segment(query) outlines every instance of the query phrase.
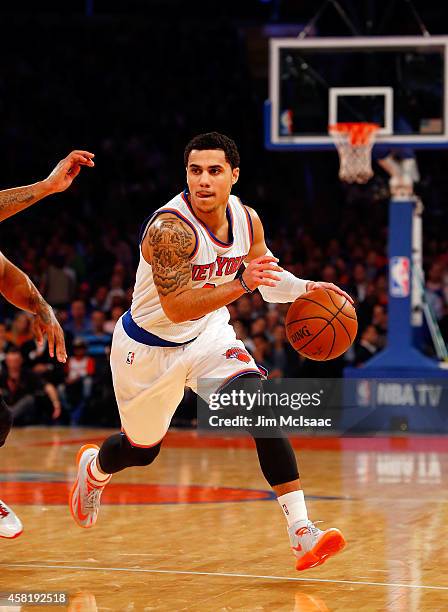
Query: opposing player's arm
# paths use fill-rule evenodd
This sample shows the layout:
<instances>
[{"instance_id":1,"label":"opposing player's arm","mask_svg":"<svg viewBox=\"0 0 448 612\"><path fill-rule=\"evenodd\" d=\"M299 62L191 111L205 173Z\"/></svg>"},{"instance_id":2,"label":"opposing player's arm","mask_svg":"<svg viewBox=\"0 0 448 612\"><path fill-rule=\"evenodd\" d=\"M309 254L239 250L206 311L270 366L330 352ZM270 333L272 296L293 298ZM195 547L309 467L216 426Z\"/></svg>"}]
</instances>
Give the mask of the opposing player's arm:
<instances>
[{"instance_id":1,"label":"opposing player's arm","mask_svg":"<svg viewBox=\"0 0 448 612\"><path fill-rule=\"evenodd\" d=\"M162 214L156 218L149 228L142 244L142 251L144 258L152 265L153 279L157 289L162 307L167 317L174 323L180 323L201 317L232 302L246 292L239 280L234 280L214 288L192 288L191 265L190 260L196 245L196 238L192 229L180 219L168 214ZM264 276L253 276L258 269L256 261L247 272L246 269L247 282L257 285L262 283L275 282ZM274 261L273 257L265 257L264 260Z\"/></svg>"},{"instance_id":2,"label":"opposing player's arm","mask_svg":"<svg viewBox=\"0 0 448 612\"><path fill-rule=\"evenodd\" d=\"M308 291L319 288L323 288L332 290L344 296L353 304L352 298L344 291L332 283L310 281L301 279L295 276L286 270L282 270L279 280L273 287L259 287L260 292L265 301L269 302L280 303L292 302L299 296ZM267 246L265 241L264 230L261 220L255 210L249 207L246 207L251 218L253 229L253 244L246 258L245 263L250 265L253 260L267 254L272 255Z\"/></svg>"},{"instance_id":3,"label":"opposing player's arm","mask_svg":"<svg viewBox=\"0 0 448 612\"><path fill-rule=\"evenodd\" d=\"M42 342L44 333L48 338L48 344L50 356L53 357L55 348L58 361L65 363L67 357L63 333L50 305L48 304L27 275L13 264L0 252L0 293L11 303L21 309L29 312L35 315L34 320L34 333L38 342Z\"/></svg>"},{"instance_id":4,"label":"opposing player's arm","mask_svg":"<svg viewBox=\"0 0 448 612\"><path fill-rule=\"evenodd\" d=\"M77 150L70 153L67 157L60 161L51 173L46 179L30 185L0 191L0 222L28 207L47 196L64 190L68 188L79 173L82 166L94 167L93 158L94 154L84 151Z\"/></svg>"}]
</instances>

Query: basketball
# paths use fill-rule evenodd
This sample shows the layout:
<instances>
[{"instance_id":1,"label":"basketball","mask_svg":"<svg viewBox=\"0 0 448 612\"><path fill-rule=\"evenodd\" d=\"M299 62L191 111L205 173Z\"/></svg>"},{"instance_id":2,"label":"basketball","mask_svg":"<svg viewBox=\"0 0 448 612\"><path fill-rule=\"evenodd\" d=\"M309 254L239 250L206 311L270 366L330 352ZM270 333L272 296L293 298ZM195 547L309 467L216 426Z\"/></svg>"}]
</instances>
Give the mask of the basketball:
<instances>
[{"instance_id":1,"label":"basketball","mask_svg":"<svg viewBox=\"0 0 448 612\"><path fill-rule=\"evenodd\" d=\"M346 298L330 290L319 288L308 292L299 297L291 305L288 311L285 323L288 340L296 351L301 355L313 360L324 361L336 358L343 354L352 344L356 336L358 324L355 309Z\"/></svg>"}]
</instances>

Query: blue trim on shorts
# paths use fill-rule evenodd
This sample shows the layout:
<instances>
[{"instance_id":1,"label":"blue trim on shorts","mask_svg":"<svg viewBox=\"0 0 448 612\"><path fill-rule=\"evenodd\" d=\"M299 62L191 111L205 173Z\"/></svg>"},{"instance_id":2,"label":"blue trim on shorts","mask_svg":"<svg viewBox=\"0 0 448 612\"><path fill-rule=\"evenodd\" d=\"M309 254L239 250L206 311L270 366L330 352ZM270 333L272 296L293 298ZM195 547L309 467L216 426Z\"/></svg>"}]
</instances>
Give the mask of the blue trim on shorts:
<instances>
[{"instance_id":1,"label":"blue trim on shorts","mask_svg":"<svg viewBox=\"0 0 448 612\"><path fill-rule=\"evenodd\" d=\"M133 319L130 309L122 316L123 328L128 336L137 342L150 346L165 347L179 347L190 343L197 338L194 338L185 342L177 343L163 339L138 326Z\"/></svg>"}]
</instances>

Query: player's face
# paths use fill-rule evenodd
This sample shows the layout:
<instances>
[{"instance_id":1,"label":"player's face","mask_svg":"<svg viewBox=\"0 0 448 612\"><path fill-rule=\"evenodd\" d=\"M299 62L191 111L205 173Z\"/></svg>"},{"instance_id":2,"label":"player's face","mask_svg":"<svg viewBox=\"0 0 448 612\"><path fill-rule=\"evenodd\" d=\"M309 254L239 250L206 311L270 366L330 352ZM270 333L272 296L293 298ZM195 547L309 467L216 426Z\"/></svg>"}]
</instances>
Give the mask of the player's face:
<instances>
[{"instance_id":1,"label":"player's face","mask_svg":"<svg viewBox=\"0 0 448 612\"><path fill-rule=\"evenodd\" d=\"M239 172L239 168L232 169L226 158L223 150L192 150L189 156L187 170L187 181L192 203L200 212L209 213L213 212L226 205L233 185L238 180Z\"/></svg>"}]
</instances>

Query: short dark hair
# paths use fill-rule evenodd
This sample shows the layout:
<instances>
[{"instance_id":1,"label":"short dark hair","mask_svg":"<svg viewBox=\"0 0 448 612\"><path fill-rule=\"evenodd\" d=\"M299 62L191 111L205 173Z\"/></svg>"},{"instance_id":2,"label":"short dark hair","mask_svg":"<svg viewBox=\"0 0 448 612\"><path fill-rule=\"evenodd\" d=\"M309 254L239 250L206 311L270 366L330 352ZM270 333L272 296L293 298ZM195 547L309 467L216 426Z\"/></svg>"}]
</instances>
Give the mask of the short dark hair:
<instances>
[{"instance_id":1,"label":"short dark hair","mask_svg":"<svg viewBox=\"0 0 448 612\"><path fill-rule=\"evenodd\" d=\"M192 150L210 150L219 149L224 151L226 160L230 165L232 169L239 167L240 161L240 156L235 142L230 138L217 132L211 132L209 133L201 134L194 137L187 145L184 152L184 160L185 166L187 166L189 156Z\"/></svg>"},{"instance_id":2,"label":"short dark hair","mask_svg":"<svg viewBox=\"0 0 448 612\"><path fill-rule=\"evenodd\" d=\"M7 349L6 354L20 354L22 357L22 353L19 347L18 346L13 344Z\"/></svg>"}]
</instances>

